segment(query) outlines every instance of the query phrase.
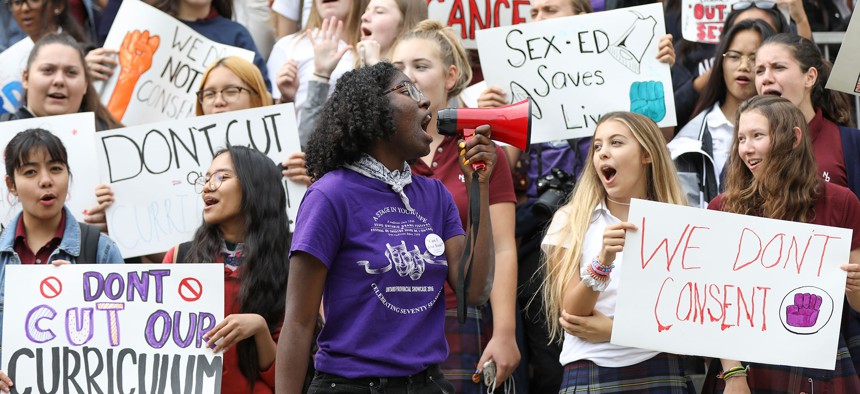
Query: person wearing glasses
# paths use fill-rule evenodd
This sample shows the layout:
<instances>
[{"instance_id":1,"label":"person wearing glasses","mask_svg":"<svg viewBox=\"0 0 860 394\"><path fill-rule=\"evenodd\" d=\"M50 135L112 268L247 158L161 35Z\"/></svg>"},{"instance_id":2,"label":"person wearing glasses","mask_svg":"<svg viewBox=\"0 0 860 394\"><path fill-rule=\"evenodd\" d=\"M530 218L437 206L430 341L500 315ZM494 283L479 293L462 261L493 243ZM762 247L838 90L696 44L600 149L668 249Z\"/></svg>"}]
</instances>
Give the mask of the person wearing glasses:
<instances>
[{"instance_id":1,"label":"person wearing glasses","mask_svg":"<svg viewBox=\"0 0 860 394\"><path fill-rule=\"evenodd\" d=\"M6 6L11 12L19 27L35 42L48 33L62 32L71 36L80 44L90 44L92 40L87 34L75 18L71 16L68 0L4 0ZM87 14L92 15L91 10Z\"/></svg>"},{"instance_id":2,"label":"person wearing glasses","mask_svg":"<svg viewBox=\"0 0 860 394\"><path fill-rule=\"evenodd\" d=\"M5 268L10 265L65 264L97 263L102 264L124 263L116 244L105 235L78 223L73 214L65 205L71 178L67 152L61 140L49 131L42 129L28 129L17 134L7 144L3 153L6 173L5 182L10 192L20 203L21 212L10 221L0 235L0 336L2 332L4 302L16 303L15 294L4 294L6 287ZM9 392L14 383L4 372L0 370L0 391ZM86 241L96 236L94 251L87 251L92 243ZM81 260L88 253L91 260Z\"/></svg>"},{"instance_id":3,"label":"person wearing glasses","mask_svg":"<svg viewBox=\"0 0 860 394\"><path fill-rule=\"evenodd\" d=\"M675 131L679 132L687 122L700 113L696 108L699 97L709 84L712 67L716 64L719 56L714 56L715 45L691 42L678 38L678 64L671 69L675 88L676 117L679 123ZM741 1L733 4L731 11L726 18L722 31L724 33L731 29L734 25L745 20L760 20L770 25L776 33L789 33L796 31L811 38L806 17L801 4L791 7L793 16L799 9L800 15L795 17L795 29L793 30L791 21L785 19L781 11L777 8L778 2L767 0ZM670 2L667 8L678 3Z\"/></svg>"},{"instance_id":4,"label":"person wearing glasses","mask_svg":"<svg viewBox=\"0 0 860 394\"><path fill-rule=\"evenodd\" d=\"M457 393L465 394L486 392L486 386L473 381L472 377L476 370L482 370L484 362L492 360L496 363L496 386L501 387L520 362L520 354L515 337L516 317L517 256L514 236L516 199L507 161L503 159L497 163L489 183L489 209L493 219L493 241L496 264L494 283L490 296L491 318L485 314L489 313L488 305L468 308L466 324L458 324L455 293L452 287L445 286L447 312L445 325L450 357L441 365L445 376L455 387ZM425 20L399 39L392 51L392 63L409 77L427 96L431 103L430 109L433 119L427 127L427 133L433 137L429 153L410 167L414 174L440 180L452 195L457 206L462 224L466 223L469 209L467 191L458 162L458 138L439 134L436 119L439 110L448 107L449 98L455 97L469 84L472 74L466 53L459 39L451 29L434 20ZM497 157L505 157L501 148L497 147ZM493 382L483 382L489 387Z\"/></svg>"},{"instance_id":5,"label":"person wearing glasses","mask_svg":"<svg viewBox=\"0 0 860 394\"><path fill-rule=\"evenodd\" d=\"M195 190L200 193L204 204L203 221L190 242L180 244L168 251L162 263L223 263L225 286L225 318L203 337L217 354L223 352L222 393L274 393L274 384L276 345L282 323L288 271L287 261L290 244L290 236L286 211L286 195L282 185L279 167L260 151L240 146L229 146L216 154L206 174L195 181Z\"/></svg>"},{"instance_id":6,"label":"person wearing glasses","mask_svg":"<svg viewBox=\"0 0 860 394\"><path fill-rule=\"evenodd\" d=\"M473 243L467 243L456 204L441 181L411 174L410 165L428 154L433 137L426 132L432 120L430 102L409 78L386 61L345 73L323 110L321 120L307 148L308 171L314 180L299 208L291 250L290 273L282 338L278 345L278 393L300 393L319 306L322 301L325 323L317 339L316 370L309 393L454 393L453 385L446 381L438 366L447 358L444 284L456 285L458 274L468 264L471 270L465 300L469 305L481 305L488 301L494 270L492 227L489 211L489 182L498 157L487 124L478 128L476 136L463 144L457 159L469 193L480 193L480 221L469 225ZM472 171L472 162L484 161L486 170ZM471 187L474 176L479 186Z\"/></svg>"},{"instance_id":7,"label":"person wearing glasses","mask_svg":"<svg viewBox=\"0 0 860 394\"><path fill-rule=\"evenodd\" d=\"M200 89L197 93L198 99L195 109L196 115L206 115L271 105L273 101L272 97L265 87L262 75L254 64L238 57L225 57L211 64L203 75ZM310 185L310 179L307 174L304 164L305 156L303 152L298 152L290 155L288 159L281 164L284 169L283 175L296 182Z\"/></svg>"},{"instance_id":8,"label":"person wearing glasses","mask_svg":"<svg viewBox=\"0 0 860 394\"><path fill-rule=\"evenodd\" d=\"M683 190L690 206L704 208L723 189L722 181L725 177L726 164L730 154L734 131L735 114L740 103L756 95L755 84L755 61L756 51L763 40L775 34L774 30L762 20L755 19L740 21L723 33L715 54L719 61L714 64L708 83L700 96L695 108L697 116L687 123L669 143L668 147L676 166Z\"/></svg>"}]
</instances>

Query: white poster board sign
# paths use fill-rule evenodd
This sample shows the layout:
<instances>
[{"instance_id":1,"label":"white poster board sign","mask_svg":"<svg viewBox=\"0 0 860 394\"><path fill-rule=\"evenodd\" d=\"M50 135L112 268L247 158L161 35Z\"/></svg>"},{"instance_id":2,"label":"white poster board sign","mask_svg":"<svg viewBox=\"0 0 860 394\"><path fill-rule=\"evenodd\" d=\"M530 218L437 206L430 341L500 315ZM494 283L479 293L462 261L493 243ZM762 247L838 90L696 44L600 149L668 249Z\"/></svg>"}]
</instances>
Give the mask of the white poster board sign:
<instances>
[{"instance_id":1,"label":"white poster board sign","mask_svg":"<svg viewBox=\"0 0 860 394\"><path fill-rule=\"evenodd\" d=\"M138 0L129 0L122 3L105 43L104 47L119 51L118 64L113 75L101 89L101 99L112 114L125 125L137 125L164 120L177 120L195 116L196 93L199 89L203 71L213 62L225 56L237 56L252 62L255 54L247 50L213 42L171 16Z\"/></svg>"},{"instance_id":2,"label":"white poster board sign","mask_svg":"<svg viewBox=\"0 0 860 394\"><path fill-rule=\"evenodd\" d=\"M22 101L24 90L22 84L22 74L26 67L27 60L35 43L28 37L26 37L8 48L0 54L0 113L14 113L23 104Z\"/></svg>"},{"instance_id":3,"label":"white poster board sign","mask_svg":"<svg viewBox=\"0 0 860 394\"><path fill-rule=\"evenodd\" d=\"M715 44L719 42L726 19L736 3L750 3L750 0L682 0L681 17L682 36L685 40L704 43ZM788 5L777 4L777 6L785 22L790 20ZM758 8L754 5L750 5L751 8Z\"/></svg>"},{"instance_id":4,"label":"white poster board sign","mask_svg":"<svg viewBox=\"0 0 860 394\"><path fill-rule=\"evenodd\" d=\"M592 135L597 122L603 113L614 111L634 111L650 117L662 127L676 125L670 66L657 61L657 47L659 40L665 33L662 4L657 3L641 6L478 31L477 38L484 76L489 86L498 86L504 89L514 103L529 97L533 102L532 143L578 138Z\"/></svg>"},{"instance_id":5,"label":"white poster board sign","mask_svg":"<svg viewBox=\"0 0 860 394\"><path fill-rule=\"evenodd\" d=\"M125 128L98 133L96 139L102 182L111 184L116 200L107 210L107 222L111 237L118 245L124 258L167 251L172 246L191 239L194 232L202 223L203 202L201 196L195 192L193 181L208 170L214 155L229 144L247 146L260 151L279 164L286 160L290 154L301 151L292 103L277 105ZM283 182L287 192L287 209L291 229L306 187L284 178Z\"/></svg>"},{"instance_id":6,"label":"white poster board sign","mask_svg":"<svg viewBox=\"0 0 860 394\"><path fill-rule=\"evenodd\" d=\"M223 363L222 356L207 348L202 336L224 318L224 283L223 264L167 264L163 265L81 264L62 266L6 265L2 368L14 382L13 392L36 392L53 388L57 393L114 392L115 386L120 392L219 393Z\"/></svg>"},{"instance_id":7,"label":"white poster board sign","mask_svg":"<svg viewBox=\"0 0 860 394\"><path fill-rule=\"evenodd\" d=\"M718 43L721 35L725 20L732 9L732 5L739 0L682 0L681 17L682 34L684 39L689 41L714 44Z\"/></svg>"},{"instance_id":8,"label":"white poster board sign","mask_svg":"<svg viewBox=\"0 0 860 394\"><path fill-rule=\"evenodd\" d=\"M479 30L503 26L516 25L530 21L530 2L526 0L428 0L428 18L436 20L445 25L451 27L458 36L466 49L477 49L477 44L475 40L475 33Z\"/></svg>"},{"instance_id":9,"label":"white poster board sign","mask_svg":"<svg viewBox=\"0 0 860 394\"><path fill-rule=\"evenodd\" d=\"M99 185L98 164L93 159L96 153L95 138L95 118L93 113L76 113L67 115L52 116L2 122L2 132L0 132L0 149L4 152L7 145L11 139L21 131L36 128L44 129L59 137L66 149L68 155L69 169L72 175L67 196L65 203L78 220L83 220L84 212L97 204L95 189ZM17 198L10 193L4 180L0 186L3 198L0 202L0 220L6 226L12 218L22 210L21 205ZM5 181L5 165L1 165L0 174Z\"/></svg>"},{"instance_id":10,"label":"white poster board sign","mask_svg":"<svg viewBox=\"0 0 860 394\"><path fill-rule=\"evenodd\" d=\"M834 370L847 273L838 268L848 261L852 230L761 218L639 200L633 200L628 221L639 227L636 231L627 231L621 269L623 279L620 283L611 343L679 354L688 354L770 364Z\"/></svg>"},{"instance_id":11,"label":"white poster board sign","mask_svg":"<svg viewBox=\"0 0 860 394\"><path fill-rule=\"evenodd\" d=\"M860 12L854 12L840 48L839 52L826 85L826 88L860 96L860 16Z\"/></svg>"}]
</instances>

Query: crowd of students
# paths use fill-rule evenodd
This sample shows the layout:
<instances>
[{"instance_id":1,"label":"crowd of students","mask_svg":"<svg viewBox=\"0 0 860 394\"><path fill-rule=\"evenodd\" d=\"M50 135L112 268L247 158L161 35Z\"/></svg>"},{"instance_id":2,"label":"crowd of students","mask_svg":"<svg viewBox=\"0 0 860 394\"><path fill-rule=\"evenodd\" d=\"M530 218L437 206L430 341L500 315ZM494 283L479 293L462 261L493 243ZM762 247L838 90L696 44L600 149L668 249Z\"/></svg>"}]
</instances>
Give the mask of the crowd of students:
<instances>
[{"instance_id":1,"label":"crowd of students","mask_svg":"<svg viewBox=\"0 0 860 394\"><path fill-rule=\"evenodd\" d=\"M437 124L438 110L463 105L458 95L482 74L454 31L428 18L426 0L310 0L304 1L146 0L212 41L254 51L254 62L230 56L211 63L199 82L195 112L198 116L294 102L301 149L275 163L257 150L239 146L224 146L194 185L203 202L202 222L191 240L139 260L150 263L224 263L226 317L204 336L215 352L224 352L222 393L353 393L610 392L695 393L688 368L704 367L704 360L610 344L626 232L638 229L628 219L631 198L636 198L756 216L852 229L843 313L834 372L714 359L707 368L704 392L860 393L860 136L847 95L824 88L832 66L811 40L811 28L800 0L738 2L728 14L718 45L696 44L680 38L680 0L664 2L668 34L658 40L657 60L671 66L678 127L660 129L649 117L629 112L603 113L592 137L535 144L526 152L494 145L490 126L480 126L470 141L440 134ZM0 122L93 111L98 131L124 127L102 102L92 83L117 73L117 51L101 47L122 0L8 0L0 17L4 49L25 36L35 41L22 76L21 107ZM78 219L64 206L71 176L68 154L60 139L44 129L6 130L16 134L5 148L6 185L23 210L0 233L0 329L5 298L5 266L11 264L123 263L118 246L110 240L105 211L116 201L109 184L95 189L97 204ZM531 22L610 9L618 2L578 0L531 0ZM536 183L551 174L566 174L572 183L554 208L535 209L543 191ZM289 232L283 176L309 186L295 220L295 233ZM510 104L510 93L491 85L477 99L479 108ZM7 391L15 384L0 370L0 390ZM483 369L492 369L496 378L484 381ZM778 8L788 6L788 19Z\"/></svg>"}]
</instances>

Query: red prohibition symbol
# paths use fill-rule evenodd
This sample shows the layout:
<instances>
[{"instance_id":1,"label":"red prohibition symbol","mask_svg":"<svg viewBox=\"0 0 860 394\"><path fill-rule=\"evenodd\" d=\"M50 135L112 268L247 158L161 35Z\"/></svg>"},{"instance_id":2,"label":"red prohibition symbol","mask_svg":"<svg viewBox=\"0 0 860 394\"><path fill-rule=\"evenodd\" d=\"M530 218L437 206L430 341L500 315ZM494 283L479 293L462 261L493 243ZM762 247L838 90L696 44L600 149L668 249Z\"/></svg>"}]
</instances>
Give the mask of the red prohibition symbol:
<instances>
[{"instance_id":1,"label":"red prohibition symbol","mask_svg":"<svg viewBox=\"0 0 860 394\"><path fill-rule=\"evenodd\" d=\"M57 297L62 291L62 283L56 277L50 276L41 281L40 286L40 291L43 297L50 299Z\"/></svg>"},{"instance_id":2,"label":"red prohibition symbol","mask_svg":"<svg viewBox=\"0 0 860 394\"><path fill-rule=\"evenodd\" d=\"M198 279L188 277L181 280L179 285L178 292L181 298L186 301L189 302L197 301L202 295L202 285Z\"/></svg>"}]
</instances>

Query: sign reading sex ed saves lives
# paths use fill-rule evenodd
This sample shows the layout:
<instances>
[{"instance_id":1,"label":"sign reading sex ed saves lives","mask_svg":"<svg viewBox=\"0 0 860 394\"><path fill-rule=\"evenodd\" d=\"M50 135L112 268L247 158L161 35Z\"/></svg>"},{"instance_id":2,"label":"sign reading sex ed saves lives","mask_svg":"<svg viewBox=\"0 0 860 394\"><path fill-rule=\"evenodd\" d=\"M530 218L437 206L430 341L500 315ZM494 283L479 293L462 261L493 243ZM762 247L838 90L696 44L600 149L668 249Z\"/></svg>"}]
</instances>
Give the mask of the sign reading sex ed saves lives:
<instances>
[{"instance_id":1,"label":"sign reading sex ed saves lives","mask_svg":"<svg viewBox=\"0 0 860 394\"><path fill-rule=\"evenodd\" d=\"M633 199L628 220L639 228L627 231L621 268L623 280L620 282L611 343L679 354L688 354L770 364L834 370L847 273L839 267L848 262L852 230L747 216Z\"/></svg>"},{"instance_id":2,"label":"sign reading sex ed saves lives","mask_svg":"<svg viewBox=\"0 0 860 394\"><path fill-rule=\"evenodd\" d=\"M207 348L203 336L224 318L224 283L223 264L118 265L80 264L59 266L7 265L5 269L5 310L3 315L2 368L14 382L12 393L41 392L70 393L90 392L107 393L220 393L223 356Z\"/></svg>"},{"instance_id":3,"label":"sign reading sex ed saves lives","mask_svg":"<svg viewBox=\"0 0 860 394\"><path fill-rule=\"evenodd\" d=\"M592 135L602 114L612 111L632 111L649 117L662 127L676 125L674 96L669 65L657 61L658 44L665 31L662 4L656 3L647 5L483 30L476 33L481 63L485 65L483 72L488 85L502 88L513 103L532 98L532 143L584 137Z\"/></svg>"}]
</instances>

